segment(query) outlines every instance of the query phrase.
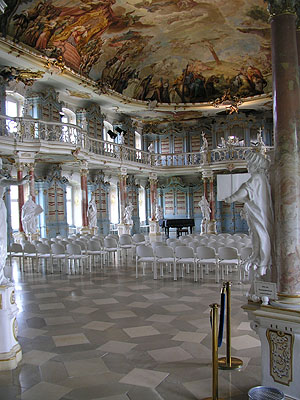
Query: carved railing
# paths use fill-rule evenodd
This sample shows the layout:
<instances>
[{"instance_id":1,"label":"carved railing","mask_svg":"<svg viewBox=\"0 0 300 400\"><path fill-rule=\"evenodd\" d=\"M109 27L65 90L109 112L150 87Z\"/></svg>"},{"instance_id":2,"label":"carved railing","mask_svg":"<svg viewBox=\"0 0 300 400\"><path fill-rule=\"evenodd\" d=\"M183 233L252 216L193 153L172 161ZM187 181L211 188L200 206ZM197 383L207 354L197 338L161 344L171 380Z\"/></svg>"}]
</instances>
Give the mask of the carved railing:
<instances>
[{"instance_id":1,"label":"carved railing","mask_svg":"<svg viewBox=\"0 0 300 400\"><path fill-rule=\"evenodd\" d=\"M222 164L240 161L244 161L246 154L255 147L236 146L232 145L211 150L204 150L197 152L159 154L147 152L123 145L90 137L85 130L76 125L65 123L43 121L37 119L22 117L9 117L0 115L0 137L9 137L20 143L25 140L39 141L41 140L68 143L92 154L113 159L118 162L137 163L149 166L164 168L189 167L203 167L218 163ZM263 147L267 152L273 149L270 147Z\"/></svg>"}]
</instances>

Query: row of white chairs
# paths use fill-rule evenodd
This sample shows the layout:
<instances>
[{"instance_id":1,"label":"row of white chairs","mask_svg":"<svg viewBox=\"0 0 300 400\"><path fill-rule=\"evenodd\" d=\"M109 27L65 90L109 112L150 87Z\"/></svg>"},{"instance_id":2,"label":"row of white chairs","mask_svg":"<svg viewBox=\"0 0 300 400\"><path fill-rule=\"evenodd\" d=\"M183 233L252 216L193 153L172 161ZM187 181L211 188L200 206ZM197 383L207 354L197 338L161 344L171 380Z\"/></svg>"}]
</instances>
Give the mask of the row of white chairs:
<instances>
[{"instance_id":1,"label":"row of white chairs","mask_svg":"<svg viewBox=\"0 0 300 400\"><path fill-rule=\"evenodd\" d=\"M160 264L160 275L164 276L163 264L170 265L171 271L173 267L173 279L177 281L177 265L182 278L185 268L189 274L189 265L193 265L194 277L194 281L198 281L198 268L200 271L200 279L203 279L204 273L204 268L207 274L210 266L215 269L215 281L218 283L220 279L224 279L232 267L235 267L238 273L238 282L242 282L242 263L252 254L252 248L245 247L240 255L235 248L229 247L220 247L217 254L214 248L203 246L198 246L195 252L192 247L186 246L176 246L172 247L165 244L157 243L153 246L141 245L137 247L136 254L136 276L138 279L138 266L141 262L143 276L145 273L145 267L147 263L151 263L153 272L153 278L157 280L157 265Z\"/></svg>"}]
</instances>

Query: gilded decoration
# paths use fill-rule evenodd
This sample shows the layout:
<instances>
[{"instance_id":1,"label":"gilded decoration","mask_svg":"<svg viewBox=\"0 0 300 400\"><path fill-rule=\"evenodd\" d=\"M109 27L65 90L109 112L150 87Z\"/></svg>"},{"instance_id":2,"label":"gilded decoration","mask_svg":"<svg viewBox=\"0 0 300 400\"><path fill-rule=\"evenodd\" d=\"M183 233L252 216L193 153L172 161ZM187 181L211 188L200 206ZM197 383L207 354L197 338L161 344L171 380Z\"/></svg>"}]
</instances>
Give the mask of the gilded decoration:
<instances>
[{"instance_id":1,"label":"gilded decoration","mask_svg":"<svg viewBox=\"0 0 300 400\"><path fill-rule=\"evenodd\" d=\"M296 10L297 1L295 0L265 0L266 3L268 3L268 10L272 18L272 16L274 16L282 14L295 14Z\"/></svg>"},{"instance_id":2,"label":"gilded decoration","mask_svg":"<svg viewBox=\"0 0 300 400\"><path fill-rule=\"evenodd\" d=\"M2 36L26 46L47 57L49 71L63 72L65 66L95 82L95 91L102 93L114 91L130 99L147 101L150 109L161 103L197 103L217 100L229 89L232 96L247 97L271 92L271 56L269 16L267 10L267 3L263 0L226 0L222 1L178 0L167 1L157 0L74 0L67 2L63 0L29 0L9 3L5 13L0 16L0 28ZM270 2L273 8L280 2Z\"/></svg>"},{"instance_id":3,"label":"gilded decoration","mask_svg":"<svg viewBox=\"0 0 300 400\"><path fill-rule=\"evenodd\" d=\"M277 331L268 329L266 333L267 338L269 343L270 357L270 373L274 380L274 381L284 385L289 386L289 384L293 379L292 372L293 354L293 350L294 338L292 334L286 333L281 331Z\"/></svg>"},{"instance_id":4,"label":"gilded decoration","mask_svg":"<svg viewBox=\"0 0 300 400\"><path fill-rule=\"evenodd\" d=\"M18 324L16 318L14 318L12 326L13 334L15 341L18 341L17 337L18 335Z\"/></svg>"},{"instance_id":5,"label":"gilded decoration","mask_svg":"<svg viewBox=\"0 0 300 400\"><path fill-rule=\"evenodd\" d=\"M16 303L15 298L15 293L14 289L11 293L10 300L10 302L12 305Z\"/></svg>"}]
</instances>

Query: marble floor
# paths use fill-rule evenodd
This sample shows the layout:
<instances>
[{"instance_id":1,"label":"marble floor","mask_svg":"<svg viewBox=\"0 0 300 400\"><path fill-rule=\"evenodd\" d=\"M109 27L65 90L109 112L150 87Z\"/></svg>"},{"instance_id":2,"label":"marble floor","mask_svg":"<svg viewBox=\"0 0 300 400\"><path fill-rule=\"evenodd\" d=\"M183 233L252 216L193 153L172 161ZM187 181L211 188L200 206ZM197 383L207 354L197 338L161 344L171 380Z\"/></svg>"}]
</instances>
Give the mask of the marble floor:
<instances>
[{"instance_id":1,"label":"marble floor","mask_svg":"<svg viewBox=\"0 0 300 400\"><path fill-rule=\"evenodd\" d=\"M169 273L154 282L150 269L146 270L146 275L136 279L134 262L126 260L117 267L109 265L104 270L96 267L82 275L67 275L57 272L50 274L30 272L21 275L17 264L13 263L12 271L7 265L6 275L14 279L18 308L19 340L23 353L23 359L14 371L0 371L0 400L189 400L202 399L211 395L211 331L209 317L209 304L220 302L220 284L214 284L214 274L205 275L204 281L194 283L192 273L175 282ZM246 400L249 389L260 384L260 342L250 327L246 315L241 308L245 301L245 294L248 288L247 284L238 285L232 272L232 355L243 360L244 365L241 371L219 371L219 397L225 399ZM226 350L224 341L218 355L224 355Z\"/></svg>"}]
</instances>

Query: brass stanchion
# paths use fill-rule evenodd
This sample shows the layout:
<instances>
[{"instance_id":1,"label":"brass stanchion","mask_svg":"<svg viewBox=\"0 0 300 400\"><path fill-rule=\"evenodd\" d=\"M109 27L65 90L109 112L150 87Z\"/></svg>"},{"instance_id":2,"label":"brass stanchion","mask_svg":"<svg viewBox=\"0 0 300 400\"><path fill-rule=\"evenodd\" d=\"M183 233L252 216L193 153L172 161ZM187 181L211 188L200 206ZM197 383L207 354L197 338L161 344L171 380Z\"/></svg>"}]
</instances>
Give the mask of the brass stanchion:
<instances>
[{"instance_id":1,"label":"brass stanchion","mask_svg":"<svg viewBox=\"0 0 300 400\"><path fill-rule=\"evenodd\" d=\"M209 397L202 400L223 400L218 397L218 311L219 305L215 303L210 305L211 309L210 313L211 317L212 325L212 397Z\"/></svg>"},{"instance_id":2,"label":"brass stanchion","mask_svg":"<svg viewBox=\"0 0 300 400\"><path fill-rule=\"evenodd\" d=\"M224 370L228 370L241 369L243 365L243 361L237 358L231 356L231 282L223 282L223 291L225 288L226 296L226 357L219 358L218 363L219 368Z\"/></svg>"}]
</instances>

